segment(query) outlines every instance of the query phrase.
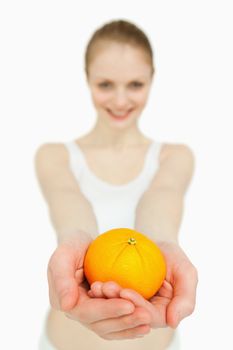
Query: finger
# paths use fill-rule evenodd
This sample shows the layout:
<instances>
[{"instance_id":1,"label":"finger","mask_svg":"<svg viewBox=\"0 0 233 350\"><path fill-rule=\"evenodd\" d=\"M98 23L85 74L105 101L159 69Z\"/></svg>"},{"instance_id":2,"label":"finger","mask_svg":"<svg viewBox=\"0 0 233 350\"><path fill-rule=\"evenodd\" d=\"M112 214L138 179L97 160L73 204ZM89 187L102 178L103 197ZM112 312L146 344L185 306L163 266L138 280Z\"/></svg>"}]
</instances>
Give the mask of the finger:
<instances>
[{"instance_id":1,"label":"finger","mask_svg":"<svg viewBox=\"0 0 233 350\"><path fill-rule=\"evenodd\" d=\"M85 281L85 278L84 271L83 267L78 269L75 271L75 278L78 285L79 285Z\"/></svg>"},{"instance_id":2,"label":"finger","mask_svg":"<svg viewBox=\"0 0 233 350\"><path fill-rule=\"evenodd\" d=\"M191 263L181 266L176 272L174 276L174 294L173 298L171 302L168 306L167 313L167 322L170 327L176 328L182 319L186 317L192 313L194 309L195 305L196 297L196 289L198 281L197 275L197 271Z\"/></svg>"},{"instance_id":3,"label":"finger","mask_svg":"<svg viewBox=\"0 0 233 350\"><path fill-rule=\"evenodd\" d=\"M131 289L125 288L120 291L120 297L123 298L127 299L133 302L135 305L136 306L146 307L147 306L146 299L143 298L140 294L135 291Z\"/></svg>"},{"instance_id":4,"label":"finger","mask_svg":"<svg viewBox=\"0 0 233 350\"><path fill-rule=\"evenodd\" d=\"M102 291L103 295L107 298L116 298L120 297L120 292L123 288L115 282L113 281L110 281L103 283L102 287Z\"/></svg>"},{"instance_id":5,"label":"finger","mask_svg":"<svg viewBox=\"0 0 233 350\"><path fill-rule=\"evenodd\" d=\"M133 304L129 301L120 299L115 299L92 298L84 300L86 301L79 304L69 312L68 317L74 319L80 319L78 320L85 324L88 324L106 319L119 317L124 315L133 313L135 308Z\"/></svg>"},{"instance_id":6,"label":"finger","mask_svg":"<svg viewBox=\"0 0 233 350\"><path fill-rule=\"evenodd\" d=\"M164 280L162 285L158 292L157 292L155 296L154 296L149 300L151 300L157 297L158 296L164 297L165 298L172 299L173 295L173 288L172 286L168 281Z\"/></svg>"},{"instance_id":7,"label":"finger","mask_svg":"<svg viewBox=\"0 0 233 350\"><path fill-rule=\"evenodd\" d=\"M48 266L48 272L49 292L50 300L51 304L54 308L59 309L66 311L70 309L74 306L77 301L78 295L77 283L75 277L76 263L76 259L74 254L72 254L68 247L58 247L55 251L51 257Z\"/></svg>"},{"instance_id":8,"label":"finger","mask_svg":"<svg viewBox=\"0 0 233 350\"><path fill-rule=\"evenodd\" d=\"M160 327L164 327L166 324L166 319L165 306L163 305L159 305L162 303L158 303L158 306L153 304L140 295L140 294L133 290L129 289L122 289L120 292L120 297L126 299L130 301L137 307L142 307L149 312L151 319L151 327L156 328Z\"/></svg>"},{"instance_id":9,"label":"finger","mask_svg":"<svg viewBox=\"0 0 233 350\"><path fill-rule=\"evenodd\" d=\"M115 298L119 297L120 290L122 290L122 286L121 288L116 282L112 281L104 282L97 281L92 283L90 293L87 294L92 297L103 298Z\"/></svg>"},{"instance_id":10,"label":"finger","mask_svg":"<svg viewBox=\"0 0 233 350\"><path fill-rule=\"evenodd\" d=\"M96 322L90 324L89 328L94 331L98 334L105 334L122 331L128 329L134 328L140 325L150 324L150 316L148 312L143 308L139 307L135 309L135 312L129 315L124 316L116 318L108 319Z\"/></svg>"},{"instance_id":11,"label":"finger","mask_svg":"<svg viewBox=\"0 0 233 350\"><path fill-rule=\"evenodd\" d=\"M90 287L91 289L92 295L97 298L104 298L104 293L103 295L102 288L103 282L99 281L95 281L97 282L93 282Z\"/></svg>"},{"instance_id":12,"label":"finger","mask_svg":"<svg viewBox=\"0 0 233 350\"><path fill-rule=\"evenodd\" d=\"M94 294L90 289L87 293L90 298L95 298L95 295Z\"/></svg>"},{"instance_id":13,"label":"finger","mask_svg":"<svg viewBox=\"0 0 233 350\"><path fill-rule=\"evenodd\" d=\"M146 334L150 333L150 326L148 325L141 325L132 329L122 330L124 331L115 332L103 335L102 338L109 340L119 340L128 339L141 338L145 336Z\"/></svg>"}]
</instances>

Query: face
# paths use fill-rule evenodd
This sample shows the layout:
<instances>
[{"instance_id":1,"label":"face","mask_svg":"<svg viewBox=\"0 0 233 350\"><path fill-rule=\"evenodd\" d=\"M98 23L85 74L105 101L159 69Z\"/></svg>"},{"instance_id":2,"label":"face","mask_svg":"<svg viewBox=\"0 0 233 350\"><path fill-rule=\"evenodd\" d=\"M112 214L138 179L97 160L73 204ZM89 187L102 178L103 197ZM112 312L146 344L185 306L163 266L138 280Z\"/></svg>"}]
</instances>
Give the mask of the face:
<instances>
[{"instance_id":1,"label":"face","mask_svg":"<svg viewBox=\"0 0 233 350\"><path fill-rule=\"evenodd\" d=\"M123 128L136 123L147 101L152 80L152 76L151 72L152 68L146 57L142 49L123 44L112 43L107 45L97 53L95 57L91 62L88 68L88 82L91 92L92 99L97 112L97 115L100 121L116 128Z\"/></svg>"}]
</instances>

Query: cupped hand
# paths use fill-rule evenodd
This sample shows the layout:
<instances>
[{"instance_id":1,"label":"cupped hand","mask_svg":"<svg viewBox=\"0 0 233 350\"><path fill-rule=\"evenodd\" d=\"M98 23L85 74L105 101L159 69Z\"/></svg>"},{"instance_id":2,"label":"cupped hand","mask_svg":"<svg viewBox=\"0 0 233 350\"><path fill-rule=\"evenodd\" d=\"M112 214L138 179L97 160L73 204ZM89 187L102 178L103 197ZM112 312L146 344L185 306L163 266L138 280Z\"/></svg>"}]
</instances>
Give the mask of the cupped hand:
<instances>
[{"instance_id":1,"label":"cupped hand","mask_svg":"<svg viewBox=\"0 0 233 350\"><path fill-rule=\"evenodd\" d=\"M67 317L81 323L104 339L128 339L133 338L147 334L150 330L151 317L148 311L141 307L136 307L132 301L121 298L91 298L89 294L90 288L84 276L83 264L85 255L88 247L92 240L85 236L81 240L79 235L73 237L69 237L69 240L63 241L57 248L50 258L48 266L48 276L50 303L52 307L65 313Z\"/></svg>"},{"instance_id":2,"label":"cupped hand","mask_svg":"<svg viewBox=\"0 0 233 350\"><path fill-rule=\"evenodd\" d=\"M151 298L151 301L154 306L160 305L168 298L166 310L166 321L168 325L174 328L178 326L181 320L193 313L196 302L196 292L198 281L198 273L196 268L192 263L179 245L174 242L161 241L157 243L164 255L167 264L166 283L159 291L158 295ZM171 297L169 297L169 289L172 289Z\"/></svg>"},{"instance_id":3,"label":"cupped hand","mask_svg":"<svg viewBox=\"0 0 233 350\"><path fill-rule=\"evenodd\" d=\"M176 328L182 319L191 314L194 310L196 297L196 290L198 279L196 269L176 242L158 242L157 243L164 255L167 266L167 270L166 277L160 289L153 297L148 300L145 299L135 291L130 289L125 289L121 287L113 281L104 283L97 281L91 285L91 289L88 293L90 297L95 298L122 298L131 301L134 305L148 311L151 318L150 328L159 328L169 326L173 328Z\"/></svg>"},{"instance_id":4,"label":"cupped hand","mask_svg":"<svg viewBox=\"0 0 233 350\"><path fill-rule=\"evenodd\" d=\"M79 293L79 287L83 280L83 264L85 255L92 238L84 232L78 232L68 237L61 242L55 250L50 259L48 265L47 274L48 278L50 303L52 307L58 310L67 311L73 308L77 304Z\"/></svg>"}]
</instances>

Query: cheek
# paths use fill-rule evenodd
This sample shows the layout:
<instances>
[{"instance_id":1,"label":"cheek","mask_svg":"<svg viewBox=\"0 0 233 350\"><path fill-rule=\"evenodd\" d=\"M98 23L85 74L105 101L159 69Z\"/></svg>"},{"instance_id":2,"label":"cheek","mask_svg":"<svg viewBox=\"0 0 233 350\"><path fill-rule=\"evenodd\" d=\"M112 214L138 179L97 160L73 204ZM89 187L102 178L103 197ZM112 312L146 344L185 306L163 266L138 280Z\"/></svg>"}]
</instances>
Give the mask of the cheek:
<instances>
[{"instance_id":1,"label":"cheek","mask_svg":"<svg viewBox=\"0 0 233 350\"><path fill-rule=\"evenodd\" d=\"M93 91L92 94L92 98L95 105L99 105L104 104L108 101L109 101L110 97L109 94L98 92L100 91Z\"/></svg>"},{"instance_id":2,"label":"cheek","mask_svg":"<svg viewBox=\"0 0 233 350\"><path fill-rule=\"evenodd\" d=\"M133 97L132 95L132 98L135 102L136 103L140 105L145 105L146 101L147 103L148 95L148 91L144 91L146 92L141 92L136 94L135 93Z\"/></svg>"}]
</instances>

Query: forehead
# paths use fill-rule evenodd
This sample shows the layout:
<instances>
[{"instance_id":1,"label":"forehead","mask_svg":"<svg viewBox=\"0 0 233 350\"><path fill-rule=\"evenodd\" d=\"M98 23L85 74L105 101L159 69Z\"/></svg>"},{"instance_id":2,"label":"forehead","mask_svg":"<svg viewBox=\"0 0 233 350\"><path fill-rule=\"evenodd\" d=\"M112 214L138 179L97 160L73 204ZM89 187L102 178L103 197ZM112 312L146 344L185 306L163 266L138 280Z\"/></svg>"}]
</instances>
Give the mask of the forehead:
<instances>
[{"instance_id":1,"label":"forehead","mask_svg":"<svg viewBox=\"0 0 233 350\"><path fill-rule=\"evenodd\" d=\"M151 73L151 63L150 63L146 53L141 48L137 48L126 44L110 43L106 43L104 46L96 50L95 54L89 66L89 70L90 78L97 79L106 78L111 79L115 79L124 78L125 80L129 79L142 78L146 78L150 77Z\"/></svg>"}]
</instances>

